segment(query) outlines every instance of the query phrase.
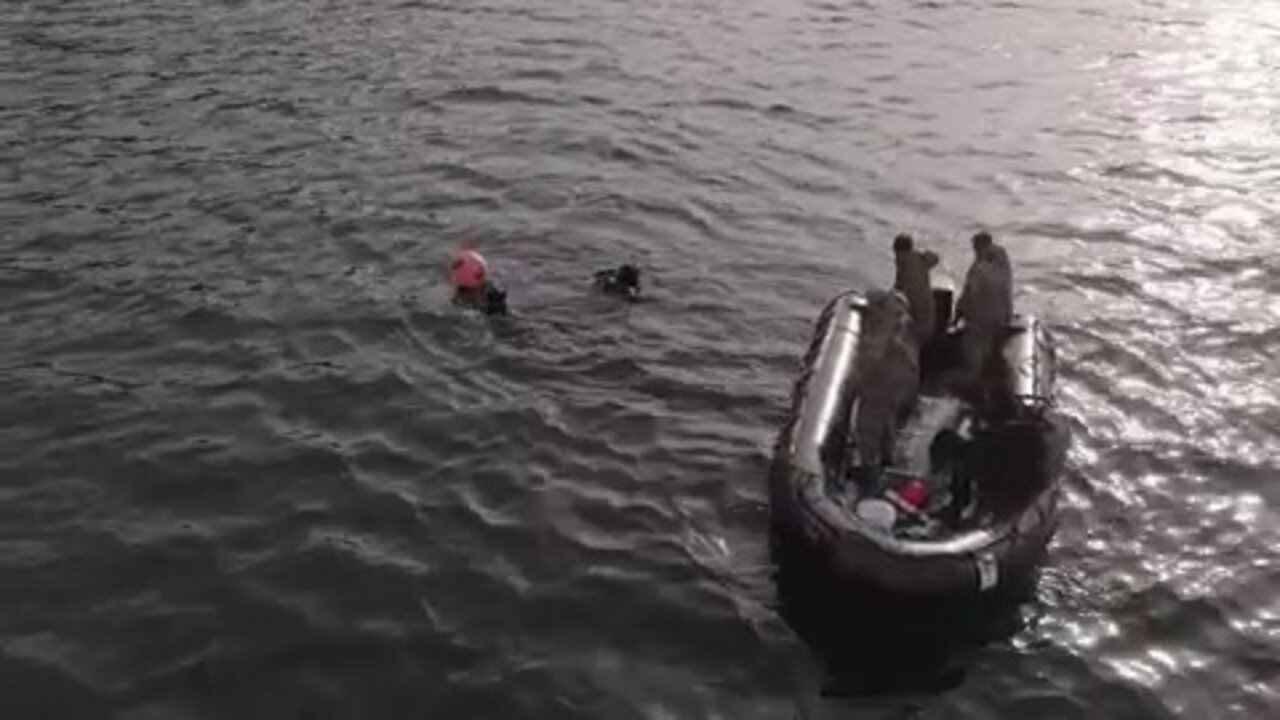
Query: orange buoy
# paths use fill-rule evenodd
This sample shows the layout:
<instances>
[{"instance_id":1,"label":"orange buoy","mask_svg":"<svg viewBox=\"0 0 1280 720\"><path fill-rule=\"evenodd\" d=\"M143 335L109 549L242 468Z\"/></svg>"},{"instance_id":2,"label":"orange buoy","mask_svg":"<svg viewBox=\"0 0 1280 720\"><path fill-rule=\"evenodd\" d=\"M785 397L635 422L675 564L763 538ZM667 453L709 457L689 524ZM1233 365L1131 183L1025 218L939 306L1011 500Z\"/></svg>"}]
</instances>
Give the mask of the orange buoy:
<instances>
[{"instance_id":1,"label":"orange buoy","mask_svg":"<svg viewBox=\"0 0 1280 720\"><path fill-rule=\"evenodd\" d=\"M487 263L479 253L470 249L462 249L455 254L450 264L450 280L455 291L478 291L483 287L487 278Z\"/></svg>"},{"instance_id":2,"label":"orange buoy","mask_svg":"<svg viewBox=\"0 0 1280 720\"><path fill-rule=\"evenodd\" d=\"M931 494L929 488L925 483L918 479L913 478L907 481L898 491L899 496L910 505L918 510L924 510L929 503Z\"/></svg>"}]
</instances>

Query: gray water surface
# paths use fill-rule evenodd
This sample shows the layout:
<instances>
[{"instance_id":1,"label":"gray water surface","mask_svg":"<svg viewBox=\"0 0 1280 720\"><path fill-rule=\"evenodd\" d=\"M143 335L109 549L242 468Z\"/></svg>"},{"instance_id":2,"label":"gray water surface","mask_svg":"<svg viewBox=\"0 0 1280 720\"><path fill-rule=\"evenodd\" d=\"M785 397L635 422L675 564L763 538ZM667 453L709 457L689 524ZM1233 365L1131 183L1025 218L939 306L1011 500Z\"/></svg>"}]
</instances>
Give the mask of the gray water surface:
<instances>
[{"instance_id":1,"label":"gray water surface","mask_svg":"<svg viewBox=\"0 0 1280 720\"><path fill-rule=\"evenodd\" d=\"M1259 718L1280 715L1280 260L1280 5L1246 0L931 2L761 0L135 1L10 2L0 16L0 704L4 717L241 718ZM1019 307L1053 322L1061 345L1061 397L1075 428L1060 529L1023 629L971 656L961 684L944 692L873 698L823 698L821 661L777 613L767 548L764 479L769 450L817 311L835 292L889 282L891 235L909 229L961 276L977 228L990 227L1015 259ZM449 252L470 239L509 283L514 316L490 322L449 306L444 271ZM590 272L627 260L645 268L649 302L627 307L590 294Z\"/></svg>"}]
</instances>

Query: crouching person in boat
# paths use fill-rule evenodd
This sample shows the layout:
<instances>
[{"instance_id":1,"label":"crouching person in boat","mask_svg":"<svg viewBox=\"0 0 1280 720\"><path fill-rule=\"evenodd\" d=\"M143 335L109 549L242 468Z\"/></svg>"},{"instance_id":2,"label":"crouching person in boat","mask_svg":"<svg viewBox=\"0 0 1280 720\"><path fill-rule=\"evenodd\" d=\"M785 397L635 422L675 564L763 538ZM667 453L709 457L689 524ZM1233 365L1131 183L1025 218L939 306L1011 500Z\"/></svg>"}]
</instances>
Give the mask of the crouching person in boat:
<instances>
[{"instance_id":1,"label":"crouching person in boat","mask_svg":"<svg viewBox=\"0 0 1280 720\"><path fill-rule=\"evenodd\" d=\"M868 294L868 309L865 314L864 339L859 347L858 366L858 401L855 419L855 442L861 462L861 481L872 487L878 484L882 468L893 448L895 430L899 420L913 405L919 383L918 351L912 336L913 328L908 301L901 293L876 290Z\"/></svg>"}]
</instances>

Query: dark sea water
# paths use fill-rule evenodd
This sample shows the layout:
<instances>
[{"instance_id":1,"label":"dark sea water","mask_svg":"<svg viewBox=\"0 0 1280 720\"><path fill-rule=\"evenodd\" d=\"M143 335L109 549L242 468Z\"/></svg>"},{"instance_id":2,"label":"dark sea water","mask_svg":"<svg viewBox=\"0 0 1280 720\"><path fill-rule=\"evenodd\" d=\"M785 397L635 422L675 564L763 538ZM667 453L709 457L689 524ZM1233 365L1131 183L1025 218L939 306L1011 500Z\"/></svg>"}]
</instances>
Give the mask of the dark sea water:
<instances>
[{"instance_id":1,"label":"dark sea water","mask_svg":"<svg viewBox=\"0 0 1280 720\"><path fill-rule=\"evenodd\" d=\"M1277 718L1280 709L1280 5L1258 0L807 1L803 0L242 0L6 2L0 25L0 718L30 718ZM833 293L889 282L891 235L909 229L962 275L976 228L990 227L1015 260L1019 306L1053 322L1061 347L1061 401L1074 426L1062 517L1034 601L1019 609L1016 627L966 651L955 681L938 691L830 692L832 669L780 613L766 535L765 468L815 316ZM449 306L444 264L461 241L472 240L509 283L513 316L491 321ZM590 293L590 272L628 259L645 268L649 302L627 307Z\"/></svg>"}]
</instances>

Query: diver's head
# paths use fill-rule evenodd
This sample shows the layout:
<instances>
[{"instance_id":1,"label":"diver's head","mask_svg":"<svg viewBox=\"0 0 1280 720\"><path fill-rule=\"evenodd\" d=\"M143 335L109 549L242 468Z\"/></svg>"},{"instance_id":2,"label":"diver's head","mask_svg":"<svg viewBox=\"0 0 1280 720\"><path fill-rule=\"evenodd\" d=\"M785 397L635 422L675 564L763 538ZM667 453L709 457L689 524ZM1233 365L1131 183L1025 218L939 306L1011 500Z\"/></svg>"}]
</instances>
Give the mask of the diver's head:
<instances>
[{"instance_id":1,"label":"diver's head","mask_svg":"<svg viewBox=\"0 0 1280 720\"><path fill-rule=\"evenodd\" d=\"M913 251L913 239L909 234L901 233L895 237L893 244L893 249L895 254Z\"/></svg>"},{"instance_id":2,"label":"diver's head","mask_svg":"<svg viewBox=\"0 0 1280 720\"><path fill-rule=\"evenodd\" d=\"M623 264L618 269L615 276L617 284L623 288L633 288L638 289L640 281L640 272L638 268L631 264Z\"/></svg>"},{"instance_id":3,"label":"diver's head","mask_svg":"<svg viewBox=\"0 0 1280 720\"><path fill-rule=\"evenodd\" d=\"M507 305L507 294L505 289L492 282L486 282L484 288L482 302L482 308L485 313L491 315L506 315L508 310Z\"/></svg>"}]
</instances>

